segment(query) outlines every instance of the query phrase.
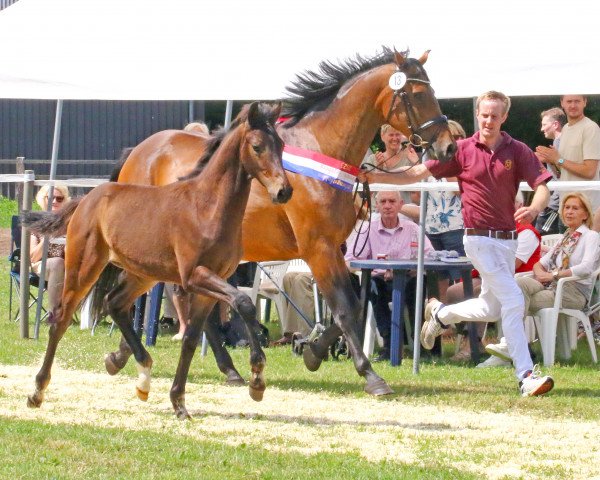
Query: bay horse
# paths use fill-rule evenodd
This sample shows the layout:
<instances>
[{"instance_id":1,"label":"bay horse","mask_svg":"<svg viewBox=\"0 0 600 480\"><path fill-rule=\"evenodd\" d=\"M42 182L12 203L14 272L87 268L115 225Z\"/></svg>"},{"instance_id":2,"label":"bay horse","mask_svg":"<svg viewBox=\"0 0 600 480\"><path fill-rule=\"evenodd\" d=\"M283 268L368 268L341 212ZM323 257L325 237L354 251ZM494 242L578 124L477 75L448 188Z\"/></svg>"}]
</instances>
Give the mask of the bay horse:
<instances>
[{"instance_id":1,"label":"bay horse","mask_svg":"<svg viewBox=\"0 0 600 480\"><path fill-rule=\"evenodd\" d=\"M234 272L242 256L242 220L250 192L252 177L265 187L265 197L280 205L290 200L292 189L282 165L283 144L274 127L281 110L281 103L275 106L254 102L236 118L235 127L212 138L201 162L202 168L180 181L163 186L126 185L112 182L101 185L55 214L44 212L28 212L23 223L37 233L48 235L67 235L65 266L66 274L61 303L51 314L49 340L43 364L36 378L35 392L27 398L29 407L40 407L50 379L50 373L57 345L72 320L72 314L109 262L123 269L116 287L107 296L109 312L123 333L123 338L131 347L137 362L139 375L136 387L138 397L144 401L148 397L152 359L133 330L129 317L130 307L135 298L159 281L174 282L194 294L191 321L182 344L181 354L170 396L176 415L181 418L189 418L185 405L185 386L190 365L206 317L218 300L225 301L241 314L248 330L251 348L250 360L252 373L249 385L251 398L258 401L262 399L265 386L263 373L265 358L254 329L259 327L255 307L249 297L222 280ZM212 155L211 145L219 145Z\"/></svg>"},{"instance_id":2,"label":"bay horse","mask_svg":"<svg viewBox=\"0 0 600 480\"><path fill-rule=\"evenodd\" d=\"M286 144L318 152L354 166L359 166L378 128L385 122L404 133L415 144L425 147L431 156L446 162L455 154L456 146L423 67L429 55L426 51L418 60L384 47L383 53L368 59L358 56L339 65L328 62L321 63L320 71L300 74L289 90L292 96L284 100L283 116L288 120L278 126L278 131ZM352 288L340 247L349 235L355 223L355 213L351 194L309 177L287 172L295 191L293 199L285 205L273 205L254 181L242 227L244 259L250 261L284 260L302 258L307 262L334 317L334 323L313 343L303 350L304 361L309 370L317 370L328 352L328 347L344 332L357 372L366 378L365 392L374 395L390 394L392 390L374 371L369 361L362 351L357 330L360 308L358 299ZM150 136L135 147L115 175L121 183L167 185L191 171L207 147L206 139L180 130L165 130ZM221 345L213 323L209 317L207 335L220 369L231 383L242 381L226 349ZM111 374L124 366L130 353L123 341L119 350L108 355L106 365ZM405 81L393 89L390 85L391 77L400 72Z\"/></svg>"}]
</instances>

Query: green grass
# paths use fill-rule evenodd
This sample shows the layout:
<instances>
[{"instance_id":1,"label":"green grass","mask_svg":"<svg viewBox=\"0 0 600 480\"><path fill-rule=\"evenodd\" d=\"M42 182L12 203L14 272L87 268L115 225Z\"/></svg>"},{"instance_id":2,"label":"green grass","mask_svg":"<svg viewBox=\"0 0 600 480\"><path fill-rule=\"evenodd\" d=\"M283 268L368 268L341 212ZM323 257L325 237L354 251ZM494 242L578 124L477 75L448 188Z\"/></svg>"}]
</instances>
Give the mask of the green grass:
<instances>
[{"instance_id":1,"label":"green grass","mask_svg":"<svg viewBox=\"0 0 600 480\"><path fill-rule=\"evenodd\" d=\"M414 466L387 461L369 462L356 453L304 455L294 452L277 452L246 445L232 446L218 436L199 440L177 435L172 432L130 431L107 428L101 425L54 425L15 418L0 417L0 478L39 479L62 478L146 478L150 479L177 478L341 478L385 479L398 478L477 478L453 467L453 461L470 454L458 445L448 458L431 457L438 446L434 438L416 437L416 455L424 466ZM471 365L452 364L446 360L424 359L419 376L412 375L412 360L406 359L401 367L392 367L388 364L375 364L376 371L388 381L396 393L379 401L384 402L403 402L421 406L455 406L475 412L515 412L534 425L536 418L551 418L593 422L600 421L599 399L600 394L599 367L592 364L587 346L582 340L572 359L545 370L554 376L557 385L551 395L541 398L523 399L519 397L512 369L476 369ZM289 348L268 348L266 353L268 387L305 392L324 392L331 396L365 398L363 379L358 376L351 360L326 361L317 373L307 372L301 358L293 356ZM38 366L47 343L47 325L42 326L39 340L19 339L19 325L8 321L8 265L5 261L0 268L0 348L0 364ZM104 373L103 354L117 347L118 335L108 336L108 323L100 326L95 336L76 327L69 329L57 352L57 359L63 367ZM171 331L161 331L156 346L149 349L154 360L153 377L172 380L179 355L179 345L170 341ZM223 378L211 356L202 361L196 353L188 381L199 384L222 384ZM232 349L230 354L243 375L248 375L248 349ZM569 478L568 466L553 465L544 473L553 478ZM14 211L6 201L0 201L0 224ZM482 465L500 455L491 444L487 457L472 460ZM137 375L134 362L129 362L123 373L134 379ZM278 324L270 323L271 338L278 338ZM582 448L588 443L595 444L593 439L582 439ZM450 355L451 345L446 345L445 359Z\"/></svg>"},{"instance_id":2,"label":"green grass","mask_svg":"<svg viewBox=\"0 0 600 480\"><path fill-rule=\"evenodd\" d=\"M16 215L18 213L18 209L15 201L11 200L6 197L0 196L0 228L10 228L11 224L11 219L12 215Z\"/></svg>"}]
</instances>

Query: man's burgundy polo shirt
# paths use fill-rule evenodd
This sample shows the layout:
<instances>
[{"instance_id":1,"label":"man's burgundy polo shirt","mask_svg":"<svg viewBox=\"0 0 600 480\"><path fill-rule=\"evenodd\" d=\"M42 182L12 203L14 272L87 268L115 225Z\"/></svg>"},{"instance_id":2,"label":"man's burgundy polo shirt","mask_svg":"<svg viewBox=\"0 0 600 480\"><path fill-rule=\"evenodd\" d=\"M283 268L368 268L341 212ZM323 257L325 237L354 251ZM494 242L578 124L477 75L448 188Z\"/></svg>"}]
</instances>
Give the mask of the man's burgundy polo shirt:
<instances>
[{"instance_id":1,"label":"man's burgundy polo shirt","mask_svg":"<svg viewBox=\"0 0 600 480\"><path fill-rule=\"evenodd\" d=\"M510 137L506 132L501 132L502 141L493 155L488 147L479 141L479 131L472 136L457 143L459 149L453 159L443 164L436 160L427 160L425 165L435 178L457 177L461 194L462 210L465 227L470 228L498 230L515 230L514 201L521 181L526 181L533 190L540 184L551 180L551 175L543 166L528 146Z\"/></svg>"}]
</instances>

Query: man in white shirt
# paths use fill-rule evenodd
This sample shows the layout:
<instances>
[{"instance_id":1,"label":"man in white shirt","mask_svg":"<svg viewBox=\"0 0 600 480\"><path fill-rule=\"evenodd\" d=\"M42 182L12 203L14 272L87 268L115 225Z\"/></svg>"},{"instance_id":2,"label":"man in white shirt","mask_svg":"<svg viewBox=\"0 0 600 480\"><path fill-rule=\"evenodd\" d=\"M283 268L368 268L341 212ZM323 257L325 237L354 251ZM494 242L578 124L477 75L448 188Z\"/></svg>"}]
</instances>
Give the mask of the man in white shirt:
<instances>
[{"instance_id":1,"label":"man in white shirt","mask_svg":"<svg viewBox=\"0 0 600 480\"><path fill-rule=\"evenodd\" d=\"M540 146L536 147L536 156L544 163L555 165L560 171L560 181L600 180L600 127L594 122L583 114L588 100L585 95L562 95L561 100L561 106L566 113L568 122L562 129L560 144L558 148ZM600 232L600 190L585 192L591 202L595 213L593 229ZM566 192L562 192L560 196L562 198Z\"/></svg>"}]
</instances>

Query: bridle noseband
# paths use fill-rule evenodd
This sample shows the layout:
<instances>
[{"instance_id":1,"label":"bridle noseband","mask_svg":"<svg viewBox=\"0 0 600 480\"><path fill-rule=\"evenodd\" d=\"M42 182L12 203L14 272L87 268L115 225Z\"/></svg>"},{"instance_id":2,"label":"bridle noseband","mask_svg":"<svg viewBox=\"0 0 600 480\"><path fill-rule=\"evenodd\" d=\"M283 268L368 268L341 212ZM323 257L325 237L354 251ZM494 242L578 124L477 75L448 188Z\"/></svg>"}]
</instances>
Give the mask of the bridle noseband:
<instances>
[{"instance_id":1,"label":"bridle noseband","mask_svg":"<svg viewBox=\"0 0 600 480\"><path fill-rule=\"evenodd\" d=\"M427 142L422 138L421 133L430 128L437 125L447 125L447 117L443 115L438 116L419 125L416 116L415 110L409 98L406 88L409 82L429 85L431 81L407 76L404 85L400 88L394 90L388 114L386 117L386 123L388 123L392 115L397 98L400 97L402 101L406 114L408 122L408 126L412 134L407 138L414 147L422 147L428 150L437 136L437 131L432 137L432 142ZM400 72L401 70L398 65L395 71Z\"/></svg>"}]
</instances>

